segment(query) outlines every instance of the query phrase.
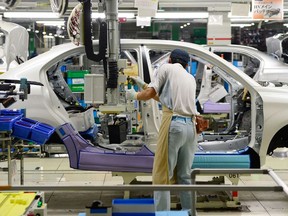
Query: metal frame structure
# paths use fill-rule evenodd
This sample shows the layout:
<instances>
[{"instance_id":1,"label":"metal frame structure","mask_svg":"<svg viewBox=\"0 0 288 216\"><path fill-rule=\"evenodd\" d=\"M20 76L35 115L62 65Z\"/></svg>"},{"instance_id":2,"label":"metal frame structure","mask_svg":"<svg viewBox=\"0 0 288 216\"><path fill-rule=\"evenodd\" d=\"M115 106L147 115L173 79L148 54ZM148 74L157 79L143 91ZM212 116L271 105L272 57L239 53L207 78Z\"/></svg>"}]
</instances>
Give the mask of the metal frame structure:
<instances>
[{"instance_id":1,"label":"metal frame structure","mask_svg":"<svg viewBox=\"0 0 288 216\"><path fill-rule=\"evenodd\" d=\"M0 134L0 143L2 147L2 154L7 154L7 161L8 181L8 185L12 185L12 154L11 148L17 148L17 151L20 155L20 184L23 185L24 183L24 169L23 152L23 148L28 146L23 145L23 140L15 139L11 135L11 131L1 131ZM7 153L4 153L4 150L7 149ZM6 170L5 167L4 170Z\"/></svg>"},{"instance_id":2,"label":"metal frame structure","mask_svg":"<svg viewBox=\"0 0 288 216\"><path fill-rule=\"evenodd\" d=\"M44 186L0 186L0 192L5 191L70 191L157 191L168 191L166 190L174 191L189 190L193 192L192 197L192 206L191 211L192 215L197 215L196 208L196 191L236 191L265 191L284 192L288 197L288 187L277 175L273 170L265 169L194 169L191 174L192 185L127 185L107 186L103 185L99 186L51 186L48 185ZM237 174L269 174L278 186L257 186L227 185L195 185L196 174Z\"/></svg>"},{"instance_id":3,"label":"metal frame structure","mask_svg":"<svg viewBox=\"0 0 288 216\"><path fill-rule=\"evenodd\" d=\"M205 174L216 175L214 174L220 175L222 174L237 175L238 178L240 174L268 174L275 182L278 186L272 186L275 190L273 191L281 191L285 192L288 197L288 187L276 174L273 170L265 169L193 169L191 175L191 184L195 186L196 184L196 175ZM192 200L191 211L192 215L197 215L196 210L197 196L196 192L201 190L203 189L198 189L200 190L193 190L192 193ZM235 186L235 190L241 191L245 191L245 188L251 186L237 186L239 185ZM251 188L251 191L267 191L264 189L259 189L263 186L255 186L255 190ZM215 188L222 190L228 191L225 186L220 185L220 186L216 185ZM233 191L232 187L229 191ZM267 189L271 187L267 186Z\"/></svg>"}]
</instances>

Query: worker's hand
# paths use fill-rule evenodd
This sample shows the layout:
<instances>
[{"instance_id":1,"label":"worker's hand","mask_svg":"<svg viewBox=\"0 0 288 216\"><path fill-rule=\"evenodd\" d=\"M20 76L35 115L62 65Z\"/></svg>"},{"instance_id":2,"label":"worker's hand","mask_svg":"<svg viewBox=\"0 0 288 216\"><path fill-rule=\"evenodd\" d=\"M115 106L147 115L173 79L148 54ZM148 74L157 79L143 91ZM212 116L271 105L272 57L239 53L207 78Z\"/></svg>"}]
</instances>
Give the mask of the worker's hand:
<instances>
[{"instance_id":1,"label":"worker's hand","mask_svg":"<svg viewBox=\"0 0 288 216\"><path fill-rule=\"evenodd\" d=\"M139 87L143 89L145 89L147 87L147 83L144 82L141 78L137 76L138 77L130 77L138 86Z\"/></svg>"},{"instance_id":2,"label":"worker's hand","mask_svg":"<svg viewBox=\"0 0 288 216\"><path fill-rule=\"evenodd\" d=\"M134 89L133 87L132 89L130 89L126 90L126 99L129 100L137 100L137 94L138 94Z\"/></svg>"}]
</instances>

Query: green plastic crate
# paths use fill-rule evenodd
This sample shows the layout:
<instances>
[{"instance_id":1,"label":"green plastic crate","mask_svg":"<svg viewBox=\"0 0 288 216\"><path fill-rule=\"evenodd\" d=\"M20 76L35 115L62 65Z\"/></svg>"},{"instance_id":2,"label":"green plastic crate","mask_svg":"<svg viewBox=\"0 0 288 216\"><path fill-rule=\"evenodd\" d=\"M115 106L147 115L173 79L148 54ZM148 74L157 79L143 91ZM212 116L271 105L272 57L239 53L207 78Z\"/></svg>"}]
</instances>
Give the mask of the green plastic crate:
<instances>
[{"instance_id":1,"label":"green plastic crate","mask_svg":"<svg viewBox=\"0 0 288 216\"><path fill-rule=\"evenodd\" d=\"M85 70L75 71L68 70L67 73L67 78L84 78L85 74L89 74L90 72L89 70Z\"/></svg>"}]
</instances>

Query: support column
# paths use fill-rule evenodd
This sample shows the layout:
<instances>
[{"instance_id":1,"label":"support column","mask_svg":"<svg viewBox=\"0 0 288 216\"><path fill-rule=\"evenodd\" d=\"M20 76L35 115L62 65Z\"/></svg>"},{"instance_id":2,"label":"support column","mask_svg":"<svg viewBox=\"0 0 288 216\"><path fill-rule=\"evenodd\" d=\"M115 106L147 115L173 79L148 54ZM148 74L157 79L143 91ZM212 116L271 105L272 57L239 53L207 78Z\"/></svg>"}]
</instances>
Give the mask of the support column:
<instances>
[{"instance_id":1,"label":"support column","mask_svg":"<svg viewBox=\"0 0 288 216\"><path fill-rule=\"evenodd\" d=\"M108 27L108 44L109 56L109 60L113 60L117 61L119 56L119 40L118 19L118 1L116 0L106 0L106 12L105 10L106 19Z\"/></svg>"},{"instance_id":2,"label":"support column","mask_svg":"<svg viewBox=\"0 0 288 216\"><path fill-rule=\"evenodd\" d=\"M108 42L107 46L108 50L108 76L109 78L107 84L107 104L114 105L118 104L119 102L117 84L118 86L118 68L117 64L119 56L119 47L120 39L119 41L118 20L118 0L106 0L106 10L105 12L108 29L108 38L107 42Z\"/></svg>"},{"instance_id":3,"label":"support column","mask_svg":"<svg viewBox=\"0 0 288 216\"><path fill-rule=\"evenodd\" d=\"M207 27L207 44L210 45L222 45L231 44L231 22L229 17L228 19L228 11L222 11L218 12L214 11L215 9L214 7L213 10L209 12L209 17Z\"/></svg>"}]
</instances>

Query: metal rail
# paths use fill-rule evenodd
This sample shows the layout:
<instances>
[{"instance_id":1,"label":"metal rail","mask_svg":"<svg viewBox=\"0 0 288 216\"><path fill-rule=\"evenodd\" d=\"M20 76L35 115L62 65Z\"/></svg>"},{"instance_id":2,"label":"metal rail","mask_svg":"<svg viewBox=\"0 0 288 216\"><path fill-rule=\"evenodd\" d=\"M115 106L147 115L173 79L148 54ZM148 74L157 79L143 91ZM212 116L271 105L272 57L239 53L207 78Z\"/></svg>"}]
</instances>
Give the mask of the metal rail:
<instances>
[{"instance_id":1,"label":"metal rail","mask_svg":"<svg viewBox=\"0 0 288 216\"><path fill-rule=\"evenodd\" d=\"M0 186L0 191L127 191L125 190L134 191L155 191L153 190L162 191L168 191L166 190L175 191L185 190L198 191L220 191L218 190L229 191L235 190L244 191L269 191L282 192L283 188L280 186L251 186L219 185L126 185L106 186L100 185L102 186L57 186L53 185L39 186L36 185L32 186Z\"/></svg>"},{"instance_id":2,"label":"metal rail","mask_svg":"<svg viewBox=\"0 0 288 216\"><path fill-rule=\"evenodd\" d=\"M184 191L190 190L192 194L192 205L191 209L192 215L197 215L196 208L196 191L236 191L264 191L285 192L288 197L288 187L272 170L252 169L232 169L234 170L226 169L194 169L191 174L191 178L192 184L190 185L128 185L106 186L57 186L53 185L39 186L36 185L32 186L0 186L0 191L157 191L180 191ZM267 174L271 176L273 180L277 183L277 186L261 186L229 185L196 185L196 174L215 174L219 175L224 174Z\"/></svg>"}]
</instances>

